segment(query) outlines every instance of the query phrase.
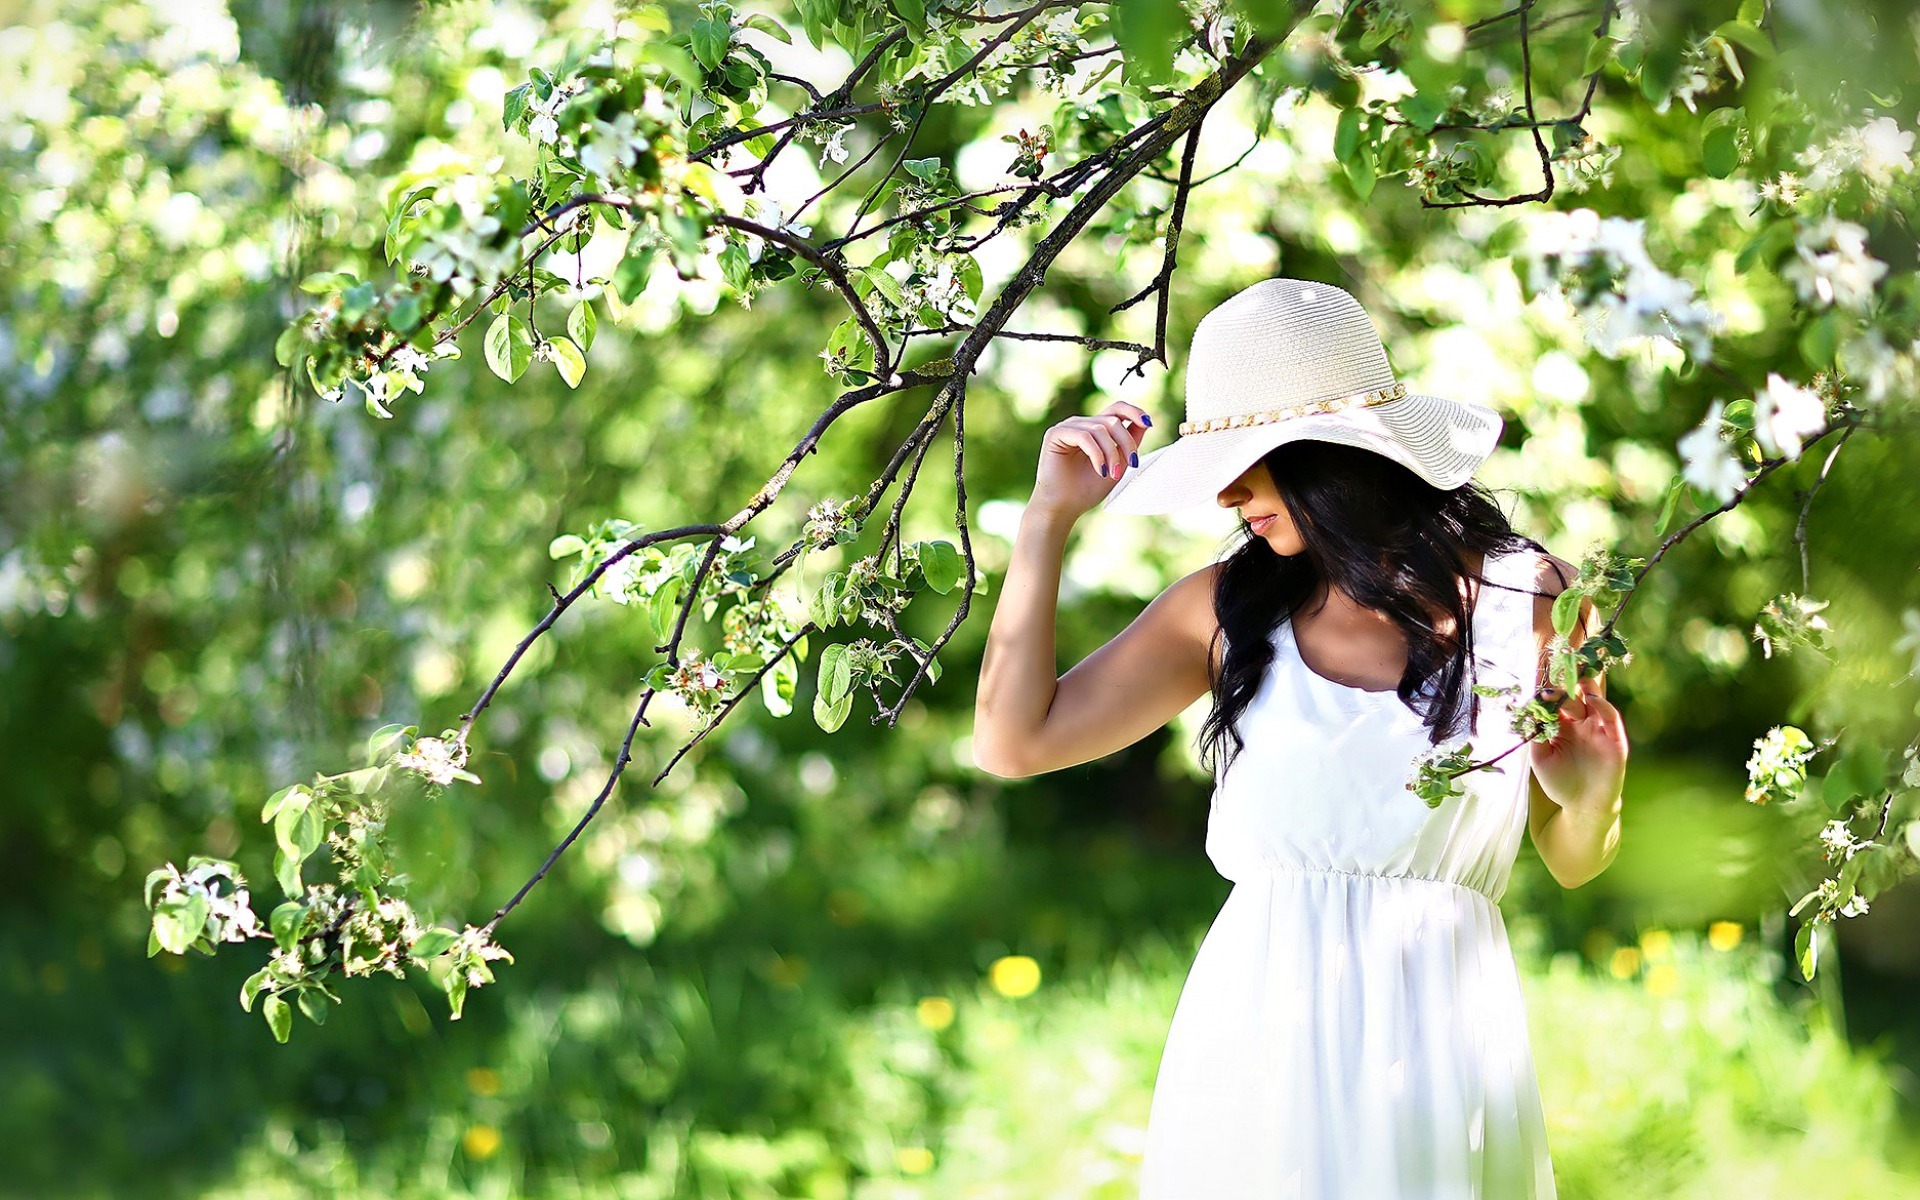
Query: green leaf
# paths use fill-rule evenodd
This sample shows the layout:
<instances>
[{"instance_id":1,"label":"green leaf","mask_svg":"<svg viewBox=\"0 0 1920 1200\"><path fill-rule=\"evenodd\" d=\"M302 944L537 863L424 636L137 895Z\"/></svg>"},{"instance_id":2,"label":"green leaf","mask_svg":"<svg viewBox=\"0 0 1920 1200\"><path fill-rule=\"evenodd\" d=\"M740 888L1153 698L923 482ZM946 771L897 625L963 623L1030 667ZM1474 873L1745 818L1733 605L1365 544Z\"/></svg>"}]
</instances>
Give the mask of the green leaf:
<instances>
[{"instance_id":1,"label":"green leaf","mask_svg":"<svg viewBox=\"0 0 1920 1200\"><path fill-rule=\"evenodd\" d=\"M942 540L922 543L919 553L919 562L928 586L940 594L947 594L960 580L964 572L964 559L956 548L950 543Z\"/></svg>"},{"instance_id":2,"label":"green leaf","mask_svg":"<svg viewBox=\"0 0 1920 1200\"><path fill-rule=\"evenodd\" d=\"M938 684L942 669L938 657L927 659L926 676L930 683ZM919 657L925 658L931 648L919 638L914 637L910 639L920 653Z\"/></svg>"},{"instance_id":3,"label":"green leaf","mask_svg":"<svg viewBox=\"0 0 1920 1200\"><path fill-rule=\"evenodd\" d=\"M1610 62L1617 56L1622 43L1617 39L1609 37L1595 38L1589 45L1581 72L1582 76L1590 76Z\"/></svg>"},{"instance_id":4,"label":"green leaf","mask_svg":"<svg viewBox=\"0 0 1920 1200\"><path fill-rule=\"evenodd\" d=\"M168 878L170 872L165 868L157 868L150 872L145 881L143 891L146 906L151 910L154 905L154 888L160 882Z\"/></svg>"},{"instance_id":5,"label":"green leaf","mask_svg":"<svg viewBox=\"0 0 1920 1200\"><path fill-rule=\"evenodd\" d=\"M636 247L630 246L627 254L615 268L611 282L612 289L624 304L632 305L646 289L657 247L649 244Z\"/></svg>"},{"instance_id":6,"label":"green leaf","mask_svg":"<svg viewBox=\"0 0 1920 1200\"><path fill-rule=\"evenodd\" d=\"M265 967L250 976L243 984L239 996L243 1011L251 1012L252 1005L258 994L268 981L270 970Z\"/></svg>"},{"instance_id":7,"label":"green leaf","mask_svg":"<svg viewBox=\"0 0 1920 1200\"><path fill-rule=\"evenodd\" d=\"M1727 178L1739 165L1739 155L1737 141L1738 127L1736 123L1724 123L1706 131L1702 143L1702 165L1707 174L1715 178Z\"/></svg>"},{"instance_id":8,"label":"green leaf","mask_svg":"<svg viewBox=\"0 0 1920 1200\"><path fill-rule=\"evenodd\" d=\"M370 766L345 773L335 777L352 795L364 795L376 790L386 774L385 768Z\"/></svg>"},{"instance_id":9,"label":"green leaf","mask_svg":"<svg viewBox=\"0 0 1920 1200\"><path fill-rule=\"evenodd\" d=\"M887 301L897 311L904 311L906 307L905 295L899 282L885 269L870 267L857 268L860 276L866 279Z\"/></svg>"},{"instance_id":10,"label":"green leaf","mask_svg":"<svg viewBox=\"0 0 1920 1200\"><path fill-rule=\"evenodd\" d=\"M567 337L557 337L550 340L549 344L552 348L555 356L554 361L560 375L570 388L577 388L586 371L586 361L579 348Z\"/></svg>"},{"instance_id":11,"label":"green leaf","mask_svg":"<svg viewBox=\"0 0 1920 1200\"><path fill-rule=\"evenodd\" d=\"M275 876L284 893L290 897L300 896L303 892L303 883L300 870L300 860L282 851L275 854Z\"/></svg>"},{"instance_id":12,"label":"green leaf","mask_svg":"<svg viewBox=\"0 0 1920 1200\"><path fill-rule=\"evenodd\" d=\"M510 131L526 112L529 104L529 84L524 83L506 92L503 98L502 131Z\"/></svg>"},{"instance_id":13,"label":"green leaf","mask_svg":"<svg viewBox=\"0 0 1920 1200\"><path fill-rule=\"evenodd\" d=\"M1830 310L1812 321L1802 330L1798 345L1803 358L1811 367L1824 368L1832 365L1838 341L1838 318Z\"/></svg>"},{"instance_id":14,"label":"green leaf","mask_svg":"<svg viewBox=\"0 0 1920 1200\"><path fill-rule=\"evenodd\" d=\"M328 1012L328 1001L316 990L304 989L297 994L297 1002L302 1013L316 1025L324 1025Z\"/></svg>"},{"instance_id":15,"label":"green leaf","mask_svg":"<svg viewBox=\"0 0 1920 1200\"><path fill-rule=\"evenodd\" d=\"M1111 8L1114 37L1122 48L1129 78L1139 82L1166 82L1172 74L1174 52L1178 44L1190 39L1192 33L1183 6L1162 0L1121 0Z\"/></svg>"},{"instance_id":16,"label":"green leaf","mask_svg":"<svg viewBox=\"0 0 1920 1200\"><path fill-rule=\"evenodd\" d=\"M669 637L678 618L677 609L680 594L684 589L684 583L676 577L665 582L650 596L648 613L656 635L660 640Z\"/></svg>"},{"instance_id":17,"label":"green leaf","mask_svg":"<svg viewBox=\"0 0 1920 1200\"><path fill-rule=\"evenodd\" d=\"M1342 110L1337 122L1334 143L1334 154L1336 159L1344 163L1354 154L1360 140L1362 113L1358 108L1350 107Z\"/></svg>"},{"instance_id":18,"label":"green leaf","mask_svg":"<svg viewBox=\"0 0 1920 1200\"><path fill-rule=\"evenodd\" d=\"M393 723L382 726L369 736L366 747L366 761L370 764L377 763L385 753L404 738L417 731L416 727L398 723Z\"/></svg>"},{"instance_id":19,"label":"green leaf","mask_svg":"<svg viewBox=\"0 0 1920 1200\"><path fill-rule=\"evenodd\" d=\"M568 334L583 353L591 349L597 330L597 315L590 301L580 301L569 313L566 324Z\"/></svg>"},{"instance_id":20,"label":"green leaf","mask_svg":"<svg viewBox=\"0 0 1920 1200\"><path fill-rule=\"evenodd\" d=\"M707 16L694 22L690 32L691 48L695 58L706 70L713 70L718 66L725 54L731 41L732 29L726 20Z\"/></svg>"},{"instance_id":21,"label":"green leaf","mask_svg":"<svg viewBox=\"0 0 1920 1200\"><path fill-rule=\"evenodd\" d=\"M1817 964L1817 944L1815 934L1815 922L1810 920L1800 925L1795 936L1794 949L1795 957L1804 979L1810 981L1814 978Z\"/></svg>"},{"instance_id":22,"label":"green leaf","mask_svg":"<svg viewBox=\"0 0 1920 1200\"><path fill-rule=\"evenodd\" d=\"M793 697L797 689L798 664L790 653L783 658L761 677L762 700L771 716L783 717L791 714Z\"/></svg>"},{"instance_id":23,"label":"green leaf","mask_svg":"<svg viewBox=\"0 0 1920 1200\"><path fill-rule=\"evenodd\" d=\"M286 1043L290 1036L292 1016L291 1007L277 995L271 995L266 1000L263 1007L263 1014L275 1039L281 1043Z\"/></svg>"},{"instance_id":24,"label":"green leaf","mask_svg":"<svg viewBox=\"0 0 1920 1200\"><path fill-rule=\"evenodd\" d=\"M303 340L304 334L304 326L301 322L287 327L278 337L275 344L275 360L282 367L291 366Z\"/></svg>"},{"instance_id":25,"label":"green leaf","mask_svg":"<svg viewBox=\"0 0 1920 1200\"><path fill-rule=\"evenodd\" d=\"M564 534L551 540L549 547L549 558L556 560L577 555L583 552L587 546L587 542L576 534Z\"/></svg>"},{"instance_id":26,"label":"green leaf","mask_svg":"<svg viewBox=\"0 0 1920 1200\"><path fill-rule=\"evenodd\" d=\"M324 838L324 823L319 805L314 797L310 796L289 798L276 815L274 823L275 837L280 849L297 863L302 861L318 847Z\"/></svg>"},{"instance_id":27,"label":"green leaf","mask_svg":"<svg viewBox=\"0 0 1920 1200\"><path fill-rule=\"evenodd\" d=\"M453 931L439 927L432 927L422 932L414 941L409 952L417 958L428 959L441 955L454 946L459 941L459 935Z\"/></svg>"},{"instance_id":28,"label":"green leaf","mask_svg":"<svg viewBox=\"0 0 1920 1200\"><path fill-rule=\"evenodd\" d=\"M736 292L746 292L751 284L752 264L744 245L730 242L719 252L718 261L726 284Z\"/></svg>"},{"instance_id":29,"label":"green leaf","mask_svg":"<svg viewBox=\"0 0 1920 1200\"><path fill-rule=\"evenodd\" d=\"M847 648L844 644L834 643L823 649L818 665L818 693L828 705L836 704L849 694L852 686L851 662Z\"/></svg>"},{"instance_id":30,"label":"green leaf","mask_svg":"<svg viewBox=\"0 0 1920 1200\"><path fill-rule=\"evenodd\" d=\"M1578 679L1578 653L1572 647L1554 656L1551 666L1551 678L1565 694L1572 695L1577 691Z\"/></svg>"},{"instance_id":31,"label":"green leaf","mask_svg":"<svg viewBox=\"0 0 1920 1200\"><path fill-rule=\"evenodd\" d=\"M509 383L516 382L532 360L532 339L527 324L513 313L502 313L491 323L484 340L486 362L495 374Z\"/></svg>"},{"instance_id":32,"label":"green leaf","mask_svg":"<svg viewBox=\"0 0 1920 1200\"><path fill-rule=\"evenodd\" d=\"M152 932L162 948L172 953L183 954L204 929L208 907L206 897L192 894L163 901L155 910L152 922Z\"/></svg>"},{"instance_id":33,"label":"green leaf","mask_svg":"<svg viewBox=\"0 0 1920 1200\"><path fill-rule=\"evenodd\" d=\"M792 39L788 31L773 18L762 13L755 13L748 16L744 22L745 27L760 30L784 44L791 44Z\"/></svg>"},{"instance_id":34,"label":"green leaf","mask_svg":"<svg viewBox=\"0 0 1920 1200\"><path fill-rule=\"evenodd\" d=\"M1723 23L1714 30L1714 35L1735 43L1750 51L1760 58L1767 59L1775 57L1776 51L1764 32L1748 21L1732 20Z\"/></svg>"},{"instance_id":35,"label":"green leaf","mask_svg":"<svg viewBox=\"0 0 1920 1200\"><path fill-rule=\"evenodd\" d=\"M1421 90L1401 98L1396 104L1404 118L1424 133L1430 133L1446 110L1446 99Z\"/></svg>"},{"instance_id":36,"label":"green leaf","mask_svg":"<svg viewBox=\"0 0 1920 1200\"><path fill-rule=\"evenodd\" d=\"M1570 587L1556 595L1552 609L1552 621L1555 629L1561 636L1570 636L1578 617L1579 607L1584 595L1578 590Z\"/></svg>"},{"instance_id":37,"label":"green leaf","mask_svg":"<svg viewBox=\"0 0 1920 1200\"><path fill-rule=\"evenodd\" d=\"M957 274L968 297L977 302L983 289L983 274L981 266L973 255L962 255L959 260Z\"/></svg>"},{"instance_id":38,"label":"green leaf","mask_svg":"<svg viewBox=\"0 0 1920 1200\"><path fill-rule=\"evenodd\" d=\"M270 929L276 943L283 950L291 949L297 939L306 909L304 904L297 900L289 900L277 906L270 915L269 922Z\"/></svg>"},{"instance_id":39,"label":"green leaf","mask_svg":"<svg viewBox=\"0 0 1920 1200\"><path fill-rule=\"evenodd\" d=\"M443 985L449 1000L451 1019L460 1020L463 1014L464 999L468 986L468 981L464 972L457 969L448 972Z\"/></svg>"},{"instance_id":40,"label":"green leaf","mask_svg":"<svg viewBox=\"0 0 1920 1200\"><path fill-rule=\"evenodd\" d=\"M1363 202L1369 199L1376 181L1376 170L1371 146L1361 146L1354 156L1343 163L1347 177L1353 187L1358 198Z\"/></svg>"},{"instance_id":41,"label":"green leaf","mask_svg":"<svg viewBox=\"0 0 1920 1200\"><path fill-rule=\"evenodd\" d=\"M329 271L310 274L299 283L300 290L313 294L328 294L341 291L353 286L357 282L357 278L352 272L338 271Z\"/></svg>"},{"instance_id":42,"label":"green leaf","mask_svg":"<svg viewBox=\"0 0 1920 1200\"><path fill-rule=\"evenodd\" d=\"M840 591L846 577L844 572L833 572L827 575L809 602L809 617L813 624L823 629L831 627L839 623L841 615Z\"/></svg>"},{"instance_id":43,"label":"green leaf","mask_svg":"<svg viewBox=\"0 0 1920 1200\"><path fill-rule=\"evenodd\" d=\"M834 732L843 725L851 710L853 699L851 692L837 704L825 704L821 695L816 693L813 709L813 714L819 727L828 734Z\"/></svg>"},{"instance_id":44,"label":"green leaf","mask_svg":"<svg viewBox=\"0 0 1920 1200\"><path fill-rule=\"evenodd\" d=\"M397 332L404 334L411 333L420 326L424 314L422 300L417 296L406 296L395 304L390 312L388 323Z\"/></svg>"}]
</instances>

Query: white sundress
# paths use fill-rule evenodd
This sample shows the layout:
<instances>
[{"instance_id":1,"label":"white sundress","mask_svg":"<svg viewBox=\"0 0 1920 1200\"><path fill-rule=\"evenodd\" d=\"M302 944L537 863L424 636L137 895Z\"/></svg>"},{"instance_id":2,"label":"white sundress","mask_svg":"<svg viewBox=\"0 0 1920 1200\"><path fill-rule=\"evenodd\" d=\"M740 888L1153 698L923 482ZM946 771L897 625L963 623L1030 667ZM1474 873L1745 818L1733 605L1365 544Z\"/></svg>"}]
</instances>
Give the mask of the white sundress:
<instances>
[{"instance_id":1,"label":"white sundress","mask_svg":"<svg viewBox=\"0 0 1920 1200\"><path fill-rule=\"evenodd\" d=\"M1498 904L1527 822L1531 745L1457 781L1467 792L1431 809L1405 785L1430 737L1419 716L1390 690L1374 692L1335 683L1306 667L1285 621L1276 631L1273 664L1238 724L1246 745L1216 781L1205 852L1233 887L1205 936L1178 999L1158 1068L1140 1171L1140 1200L1553 1200L1555 1189L1517 970ZM1471 740L1475 762L1512 747L1511 714L1538 682L1533 599L1537 551L1488 555L1471 619L1480 684L1524 686L1519 696L1482 697L1475 729L1443 746Z\"/></svg>"}]
</instances>

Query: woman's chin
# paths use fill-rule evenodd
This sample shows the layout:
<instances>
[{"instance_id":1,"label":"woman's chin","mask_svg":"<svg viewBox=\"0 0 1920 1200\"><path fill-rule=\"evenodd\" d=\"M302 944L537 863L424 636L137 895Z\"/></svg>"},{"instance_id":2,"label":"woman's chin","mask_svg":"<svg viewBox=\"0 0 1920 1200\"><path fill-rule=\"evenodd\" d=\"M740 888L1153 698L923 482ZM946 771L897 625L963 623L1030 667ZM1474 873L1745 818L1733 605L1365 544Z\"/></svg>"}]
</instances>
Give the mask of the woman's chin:
<instances>
[{"instance_id":1,"label":"woman's chin","mask_svg":"<svg viewBox=\"0 0 1920 1200\"><path fill-rule=\"evenodd\" d=\"M1246 532L1249 539L1261 541L1268 545L1279 557L1293 557L1303 552L1305 547L1298 539L1275 533L1261 534L1248 525Z\"/></svg>"}]
</instances>

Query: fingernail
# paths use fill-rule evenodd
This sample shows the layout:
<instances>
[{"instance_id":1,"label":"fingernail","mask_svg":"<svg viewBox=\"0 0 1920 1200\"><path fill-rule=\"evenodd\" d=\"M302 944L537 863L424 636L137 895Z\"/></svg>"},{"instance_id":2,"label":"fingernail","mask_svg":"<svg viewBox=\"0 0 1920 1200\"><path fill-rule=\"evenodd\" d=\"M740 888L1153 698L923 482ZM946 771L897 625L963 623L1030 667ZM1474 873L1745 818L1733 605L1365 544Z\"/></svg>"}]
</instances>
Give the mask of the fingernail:
<instances>
[{"instance_id":1,"label":"fingernail","mask_svg":"<svg viewBox=\"0 0 1920 1200\"><path fill-rule=\"evenodd\" d=\"M1106 477L1109 473L1108 464L1102 463L1100 467L1101 474Z\"/></svg>"},{"instance_id":2,"label":"fingernail","mask_svg":"<svg viewBox=\"0 0 1920 1200\"><path fill-rule=\"evenodd\" d=\"M1150 426L1152 425L1152 418L1148 415L1143 413L1141 418L1143 425Z\"/></svg>"},{"instance_id":3,"label":"fingernail","mask_svg":"<svg viewBox=\"0 0 1920 1200\"><path fill-rule=\"evenodd\" d=\"M1139 458L1137 452L1130 452L1129 459L1131 467L1139 467Z\"/></svg>"}]
</instances>

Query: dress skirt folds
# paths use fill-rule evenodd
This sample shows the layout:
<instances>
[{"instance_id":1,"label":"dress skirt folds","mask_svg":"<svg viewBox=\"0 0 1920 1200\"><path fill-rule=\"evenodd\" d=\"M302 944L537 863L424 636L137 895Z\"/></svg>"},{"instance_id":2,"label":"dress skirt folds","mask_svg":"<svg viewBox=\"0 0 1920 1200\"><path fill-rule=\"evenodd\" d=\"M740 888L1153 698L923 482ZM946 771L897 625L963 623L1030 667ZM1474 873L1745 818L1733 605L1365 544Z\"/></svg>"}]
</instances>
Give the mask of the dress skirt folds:
<instances>
[{"instance_id":1,"label":"dress skirt folds","mask_svg":"<svg viewBox=\"0 0 1920 1200\"><path fill-rule=\"evenodd\" d=\"M1140 1176L1140 1200L1552 1200L1555 1190L1518 975L1499 907L1526 822L1531 746L1458 780L1465 792L1430 810L1406 785L1431 742L1418 714L1391 690L1373 692L1334 683L1304 665L1285 622L1276 632L1273 665L1238 725L1246 745L1221 774L1212 801L1205 848L1215 867L1235 885L1203 940L1175 1008L1156 1078ZM1471 741L1476 762L1512 746L1511 714L1537 681L1532 592L1537 553L1527 550L1488 556L1471 620L1478 683L1518 688L1502 697L1482 697L1474 731L1441 747Z\"/></svg>"}]
</instances>

